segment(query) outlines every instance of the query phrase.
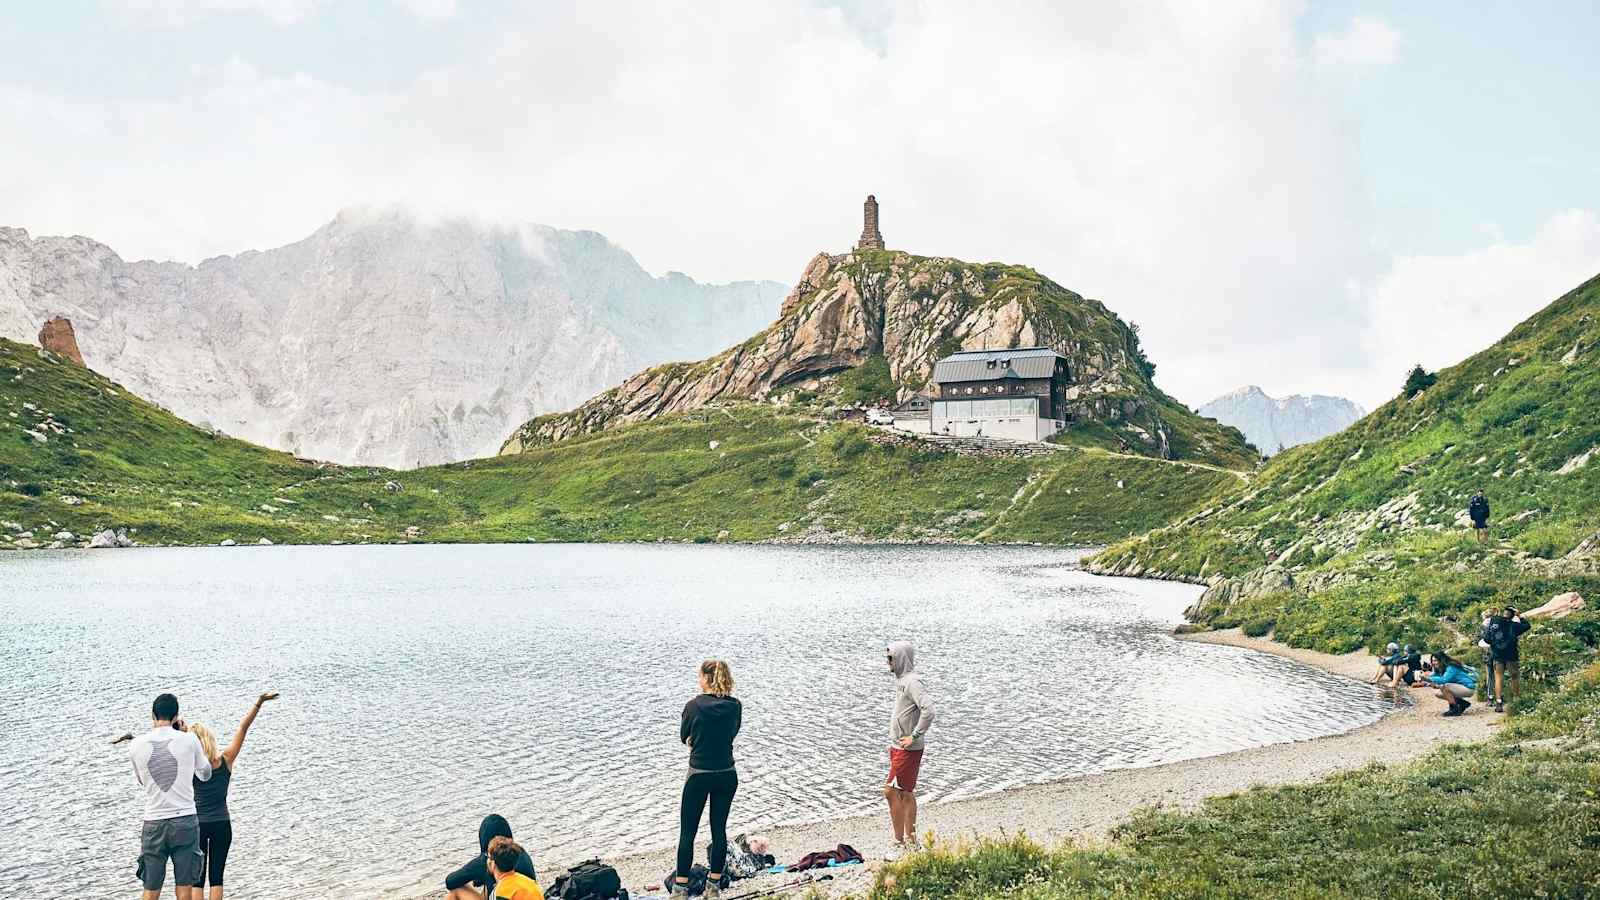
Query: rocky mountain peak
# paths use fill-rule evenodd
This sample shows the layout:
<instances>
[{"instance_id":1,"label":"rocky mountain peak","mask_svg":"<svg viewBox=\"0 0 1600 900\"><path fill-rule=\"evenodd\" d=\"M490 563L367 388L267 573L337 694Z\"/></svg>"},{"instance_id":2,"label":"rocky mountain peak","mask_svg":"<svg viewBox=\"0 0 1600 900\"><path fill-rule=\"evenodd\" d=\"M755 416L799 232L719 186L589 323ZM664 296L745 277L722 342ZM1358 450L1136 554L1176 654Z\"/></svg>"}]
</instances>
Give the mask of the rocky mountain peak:
<instances>
[{"instance_id":1,"label":"rocky mountain peak","mask_svg":"<svg viewBox=\"0 0 1600 900\"><path fill-rule=\"evenodd\" d=\"M1342 397L1319 395L1292 395L1280 398L1273 398L1258 386L1248 385L1224 394L1200 407L1199 413L1241 430L1249 441L1264 453L1270 455L1291 447L1317 440L1344 429L1364 416L1365 412L1360 406Z\"/></svg>"},{"instance_id":2,"label":"rocky mountain peak","mask_svg":"<svg viewBox=\"0 0 1600 900\"><path fill-rule=\"evenodd\" d=\"M958 351L1047 345L1067 357L1074 380L1067 397L1075 420L1108 426L1105 442L1126 450L1154 455L1242 451L1242 439L1217 432L1200 441L1189 439L1194 416L1156 389L1150 379L1153 370L1139 346L1136 332L1099 302L1081 297L1026 267L918 256L902 251L859 249L845 254L820 253L812 258L783 302L776 322L742 343L702 362L663 365L637 374L572 411L531 420L510 437L501 452L516 452L573 436L725 401L790 403L826 391L836 376L882 356L901 399L927 391L935 361ZM1173 441L1177 421L1183 420L1184 439Z\"/></svg>"}]
</instances>

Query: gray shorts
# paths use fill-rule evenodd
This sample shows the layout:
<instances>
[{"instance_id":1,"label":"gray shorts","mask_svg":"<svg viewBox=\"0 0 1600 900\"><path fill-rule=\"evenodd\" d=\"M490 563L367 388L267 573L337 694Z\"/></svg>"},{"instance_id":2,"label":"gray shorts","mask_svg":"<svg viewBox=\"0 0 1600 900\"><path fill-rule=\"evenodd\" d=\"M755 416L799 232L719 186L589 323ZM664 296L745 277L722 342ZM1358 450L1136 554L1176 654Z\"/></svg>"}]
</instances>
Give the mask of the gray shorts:
<instances>
[{"instance_id":1,"label":"gray shorts","mask_svg":"<svg viewBox=\"0 0 1600 900\"><path fill-rule=\"evenodd\" d=\"M192 885L199 881L204 859L199 844L199 829L196 815L143 822L141 839L140 870L143 886L146 890L159 892L163 886L167 861L171 858L175 885Z\"/></svg>"}]
</instances>

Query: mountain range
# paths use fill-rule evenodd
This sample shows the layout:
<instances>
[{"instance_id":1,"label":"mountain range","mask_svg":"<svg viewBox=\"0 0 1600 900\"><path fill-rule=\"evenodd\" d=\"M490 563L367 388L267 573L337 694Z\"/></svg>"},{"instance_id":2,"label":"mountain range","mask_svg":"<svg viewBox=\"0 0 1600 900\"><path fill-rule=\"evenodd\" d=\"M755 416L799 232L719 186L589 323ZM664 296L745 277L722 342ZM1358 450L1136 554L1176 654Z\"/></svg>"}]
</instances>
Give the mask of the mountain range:
<instances>
[{"instance_id":1,"label":"mountain range","mask_svg":"<svg viewBox=\"0 0 1600 900\"><path fill-rule=\"evenodd\" d=\"M517 424L535 415L572 407L646 365L712 353L764 326L776 311L785 287L769 280L705 285L675 271L656 278L601 234L535 225L494 226L463 220L427 220L394 209L345 211L304 240L276 249L213 258L194 266L173 262L125 261L109 247L84 237L32 237L21 229L0 228L0 336L32 343L46 319L69 317L88 365L191 422L294 454L343 463L409 467L491 455Z\"/></svg>"},{"instance_id":2,"label":"mountain range","mask_svg":"<svg viewBox=\"0 0 1600 900\"><path fill-rule=\"evenodd\" d=\"M1198 413L1241 430L1248 441L1269 457L1289 448L1314 441L1345 429L1365 415L1365 410L1346 398L1321 395L1296 395L1280 398L1269 397L1260 387L1249 385L1223 395L1198 408Z\"/></svg>"}]
</instances>

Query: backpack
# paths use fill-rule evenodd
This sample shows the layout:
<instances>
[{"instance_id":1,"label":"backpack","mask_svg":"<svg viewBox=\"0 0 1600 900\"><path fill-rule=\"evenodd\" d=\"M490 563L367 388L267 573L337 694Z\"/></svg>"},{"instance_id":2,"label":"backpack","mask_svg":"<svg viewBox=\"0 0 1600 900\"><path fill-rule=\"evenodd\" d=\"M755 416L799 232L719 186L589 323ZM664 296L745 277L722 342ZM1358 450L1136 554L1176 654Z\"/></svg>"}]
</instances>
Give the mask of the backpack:
<instances>
[{"instance_id":1,"label":"backpack","mask_svg":"<svg viewBox=\"0 0 1600 900\"><path fill-rule=\"evenodd\" d=\"M547 893L547 898L559 898L563 900L627 900L627 893L622 887L620 878L615 869L596 858L578 864L556 879Z\"/></svg>"},{"instance_id":2,"label":"backpack","mask_svg":"<svg viewBox=\"0 0 1600 900\"><path fill-rule=\"evenodd\" d=\"M1499 617L1491 618L1489 626L1485 630L1485 639L1489 644L1493 655L1498 659L1505 659L1504 654L1508 653L1515 645L1516 640L1509 620Z\"/></svg>"}]
</instances>

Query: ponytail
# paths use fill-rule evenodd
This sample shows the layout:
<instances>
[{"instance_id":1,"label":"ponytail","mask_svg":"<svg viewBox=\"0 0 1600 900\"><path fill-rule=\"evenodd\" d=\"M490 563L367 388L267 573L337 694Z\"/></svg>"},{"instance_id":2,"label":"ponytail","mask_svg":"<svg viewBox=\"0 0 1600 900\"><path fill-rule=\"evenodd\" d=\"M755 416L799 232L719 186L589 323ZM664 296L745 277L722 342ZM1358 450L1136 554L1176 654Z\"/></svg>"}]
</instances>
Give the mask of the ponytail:
<instances>
[{"instance_id":1,"label":"ponytail","mask_svg":"<svg viewBox=\"0 0 1600 900\"><path fill-rule=\"evenodd\" d=\"M734 681L729 667L725 661L718 659L711 659L703 662L700 667L700 672L707 686L707 693L719 697L727 697L732 695L734 687Z\"/></svg>"}]
</instances>

